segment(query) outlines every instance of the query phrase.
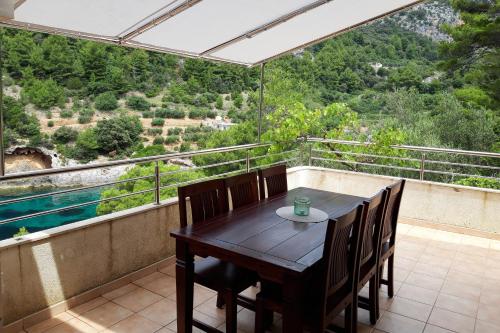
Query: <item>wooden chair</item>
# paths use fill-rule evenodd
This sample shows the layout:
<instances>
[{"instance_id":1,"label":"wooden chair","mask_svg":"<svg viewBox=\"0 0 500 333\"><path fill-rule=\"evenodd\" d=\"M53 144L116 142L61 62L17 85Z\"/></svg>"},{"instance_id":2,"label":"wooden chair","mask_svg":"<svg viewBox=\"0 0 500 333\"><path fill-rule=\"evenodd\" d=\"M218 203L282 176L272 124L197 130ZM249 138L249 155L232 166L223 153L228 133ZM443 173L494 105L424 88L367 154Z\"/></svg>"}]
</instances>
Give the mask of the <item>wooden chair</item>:
<instances>
[{"instance_id":1,"label":"wooden chair","mask_svg":"<svg viewBox=\"0 0 500 333\"><path fill-rule=\"evenodd\" d=\"M348 213L334 220L329 220L325 240L322 259L309 284L314 287L309 289L309 293L305 302L305 326L312 332L323 332L338 314L345 310L345 332L356 332L356 326L352 319L353 311L357 309L356 283L359 271L359 260L363 235L363 215L364 205L360 205ZM282 313L283 309L283 304L279 287L273 288L269 287L264 289L257 295L256 304L255 332L264 332L264 315L266 310Z\"/></svg>"},{"instance_id":2,"label":"wooden chair","mask_svg":"<svg viewBox=\"0 0 500 333\"><path fill-rule=\"evenodd\" d=\"M239 293L256 283L256 273L241 268L213 257L208 257L195 261L194 274L194 282L218 292L217 306L221 308L225 302L226 306L226 332L236 332L237 322L237 297ZM180 220L181 227L187 226L187 200L189 197L191 214L193 224L198 224L217 216L228 212L228 205L227 190L223 180L212 180L204 182L197 183L178 188ZM197 321L193 321L193 325L206 331L210 331L214 329L203 323Z\"/></svg>"},{"instance_id":3,"label":"wooden chair","mask_svg":"<svg viewBox=\"0 0 500 333\"><path fill-rule=\"evenodd\" d=\"M387 192L387 201L381 240L380 256L379 263L379 285L384 284L388 286L388 295L391 299L394 295L394 258L396 235L396 230L400 206L405 184L405 180L403 179L386 188ZM383 269L386 260L388 263L388 275L387 279L383 279ZM379 317L379 313L377 313L377 317Z\"/></svg>"},{"instance_id":4,"label":"wooden chair","mask_svg":"<svg viewBox=\"0 0 500 333\"><path fill-rule=\"evenodd\" d=\"M360 261L360 269L357 293L369 282L369 294L368 298L360 296L358 298L358 306L369 311L370 315L370 323L375 324L377 320L378 304L378 264L380 251L382 231L386 206L387 190L383 190L364 203L364 207L365 233L363 239ZM357 308L353 314L354 321L357 322Z\"/></svg>"},{"instance_id":5,"label":"wooden chair","mask_svg":"<svg viewBox=\"0 0 500 333\"><path fill-rule=\"evenodd\" d=\"M258 171L259 185L260 199L262 200L266 198L265 190L267 187L267 197L272 197L282 193L286 193L288 189L287 182L286 165L283 164L264 169Z\"/></svg>"},{"instance_id":6,"label":"wooden chair","mask_svg":"<svg viewBox=\"0 0 500 333\"><path fill-rule=\"evenodd\" d=\"M229 191L231 195L232 208L233 210L249 204L254 203L259 201L258 193L257 174L256 172L251 172L249 173L241 174L224 179L225 186Z\"/></svg>"}]
</instances>

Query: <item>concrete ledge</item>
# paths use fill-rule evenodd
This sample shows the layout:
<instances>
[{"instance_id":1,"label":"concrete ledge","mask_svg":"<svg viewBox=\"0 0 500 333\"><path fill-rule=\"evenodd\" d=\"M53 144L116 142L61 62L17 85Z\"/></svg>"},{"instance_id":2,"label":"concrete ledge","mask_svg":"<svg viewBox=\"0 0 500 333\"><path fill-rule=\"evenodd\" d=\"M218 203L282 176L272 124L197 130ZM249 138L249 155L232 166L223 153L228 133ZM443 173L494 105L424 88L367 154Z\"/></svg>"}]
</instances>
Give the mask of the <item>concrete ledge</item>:
<instances>
[{"instance_id":1,"label":"concrete ledge","mask_svg":"<svg viewBox=\"0 0 500 333\"><path fill-rule=\"evenodd\" d=\"M481 231L487 233L500 233L500 190L486 189L426 181L407 179L406 186L400 213L400 217L411 220L443 225L447 225ZM382 188L394 182L399 178L316 167L298 167L290 170L289 179L291 187L306 186L336 192L369 197L375 194Z\"/></svg>"},{"instance_id":2,"label":"concrete ledge","mask_svg":"<svg viewBox=\"0 0 500 333\"><path fill-rule=\"evenodd\" d=\"M159 205L148 205L31 234L19 241L11 239L0 243L1 256L2 280L4 287L4 323L9 324L43 310L60 306L74 297L104 286L131 273L160 262L175 254L175 241L168 233L179 226L178 207L177 199L173 198Z\"/></svg>"}]
</instances>

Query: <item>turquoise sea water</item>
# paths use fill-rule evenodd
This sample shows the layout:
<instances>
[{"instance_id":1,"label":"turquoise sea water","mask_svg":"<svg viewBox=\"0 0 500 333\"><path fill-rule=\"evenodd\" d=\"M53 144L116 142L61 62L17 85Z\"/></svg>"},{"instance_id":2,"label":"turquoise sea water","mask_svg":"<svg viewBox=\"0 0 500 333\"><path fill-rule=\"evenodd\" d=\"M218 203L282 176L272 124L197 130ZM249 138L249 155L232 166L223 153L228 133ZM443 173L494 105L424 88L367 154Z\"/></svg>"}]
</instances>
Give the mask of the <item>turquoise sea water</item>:
<instances>
[{"instance_id":1,"label":"turquoise sea water","mask_svg":"<svg viewBox=\"0 0 500 333\"><path fill-rule=\"evenodd\" d=\"M0 221L11 218L53 209L60 208L91 201L98 200L100 196L101 189L90 189L92 190L79 191L71 193L51 196L44 198L36 199L5 205L0 205ZM96 204L83 207L77 208L53 214L36 217L0 225L0 240L11 238L22 227L26 227L30 233L43 230L78 221L94 217L96 216ZM9 199L44 193L48 193L58 191L56 190L49 191L25 193L18 196L4 196L0 195L0 202Z\"/></svg>"}]
</instances>

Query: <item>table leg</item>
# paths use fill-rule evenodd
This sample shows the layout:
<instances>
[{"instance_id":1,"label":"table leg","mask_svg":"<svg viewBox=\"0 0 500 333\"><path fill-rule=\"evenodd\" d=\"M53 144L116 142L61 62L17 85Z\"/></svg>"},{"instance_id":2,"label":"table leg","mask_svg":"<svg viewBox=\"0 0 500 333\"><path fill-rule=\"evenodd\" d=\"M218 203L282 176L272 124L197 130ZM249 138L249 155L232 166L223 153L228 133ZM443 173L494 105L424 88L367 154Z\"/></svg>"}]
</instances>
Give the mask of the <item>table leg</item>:
<instances>
[{"instance_id":1,"label":"table leg","mask_svg":"<svg viewBox=\"0 0 500 333\"><path fill-rule=\"evenodd\" d=\"M176 292L177 314L177 332L184 333L192 333L193 315L193 294L194 282L193 278L194 272L194 256L190 253L188 244L180 240L176 240Z\"/></svg>"},{"instance_id":2,"label":"table leg","mask_svg":"<svg viewBox=\"0 0 500 333\"><path fill-rule=\"evenodd\" d=\"M292 333L296 333L303 332L303 290L302 281L294 277L289 277L285 279L283 287L283 299L284 303L283 314L283 332Z\"/></svg>"}]
</instances>

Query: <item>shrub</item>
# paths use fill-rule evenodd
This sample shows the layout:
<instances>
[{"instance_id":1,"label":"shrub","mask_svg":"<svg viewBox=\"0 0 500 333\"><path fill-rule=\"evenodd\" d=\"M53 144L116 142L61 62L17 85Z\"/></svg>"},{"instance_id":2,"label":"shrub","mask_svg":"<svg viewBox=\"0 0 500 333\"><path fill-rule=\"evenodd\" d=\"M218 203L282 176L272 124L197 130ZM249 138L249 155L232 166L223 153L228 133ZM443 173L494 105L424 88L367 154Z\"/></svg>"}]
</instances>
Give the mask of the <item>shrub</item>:
<instances>
[{"instance_id":1,"label":"shrub","mask_svg":"<svg viewBox=\"0 0 500 333\"><path fill-rule=\"evenodd\" d=\"M191 146L190 143L186 142L184 142L180 145L179 150L179 152L187 152L191 150Z\"/></svg>"},{"instance_id":2,"label":"shrub","mask_svg":"<svg viewBox=\"0 0 500 333\"><path fill-rule=\"evenodd\" d=\"M500 181L499 181L495 179L491 179L476 177L469 177L457 181L454 183L460 185L477 187L484 188L489 188L493 189L500 190Z\"/></svg>"},{"instance_id":3,"label":"shrub","mask_svg":"<svg viewBox=\"0 0 500 333\"><path fill-rule=\"evenodd\" d=\"M208 111L206 115L206 118L215 119L217 115L217 113L213 111Z\"/></svg>"},{"instance_id":4,"label":"shrub","mask_svg":"<svg viewBox=\"0 0 500 333\"><path fill-rule=\"evenodd\" d=\"M198 133L202 131L202 127L200 126L189 126L187 127L186 127L184 131L186 134L189 133Z\"/></svg>"},{"instance_id":5,"label":"shrub","mask_svg":"<svg viewBox=\"0 0 500 333\"><path fill-rule=\"evenodd\" d=\"M51 111L47 111L46 115L47 119L52 119L52 115L53 116Z\"/></svg>"},{"instance_id":6,"label":"shrub","mask_svg":"<svg viewBox=\"0 0 500 333\"><path fill-rule=\"evenodd\" d=\"M221 95L218 95L215 104L216 102L215 107L218 109L222 110L223 108L223 99Z\"/></svg>"},{"instance_id":7,"label":"shrub","mask_svg":"<svg viewBox=\"0 0 500 333\"><path fill-rule=\"evenodd\" d=\"M200 132L196 133L187 133L183 135L183 140L186 141L192 142L196 142L200 141L203 136L204 138L204 135Z\"/></svg>"},{"instance_id":8,"label":"shrub","mask_svg":"<svg viewBox=\"0 0 500 333\"><path fill-rule=\"evenodd\" d=\"M137 96L130 96L127 100L126 105L134 110L145 111L149 110L151 106L149 102L145 99L143 97Z\"/></svg>"},{"instance_id":9,"label":"shrub","mask_svg":"<svg viewBox=\"0 0 500 333\"><path fill-rule=\"evenodd\" d=\"M153 141L153 145L162 145L164 142L164 138L161 136L156 136Z\"/></svg>"},{"instance_id":10,"label":"shrub","mask_svg":"<svg viewBox=\"0 0 500 333\"><path fill-rule=\"evenodd\" d=\"M71 128L66 126L62 126L55 131L52 137L53 141L60 144L65 144L76 140L78 133L77 131Z\"/></svg>"},{"instance_id":11,"label":"shrub","mask_svg":"<svg viewBox=\"0 0 500 333\"><path fill-rule=\"evenodd\" d=\"M138 117L124 115L120 115L119 117L108 119L98 121L95 129L99 148L102 152L107 153L114 151L119 152L124 152L139 142L139 137L143 130L142 125Z\"/></svg>"},{"instance_id":12,"label":"shrub","mask_svg":"<svg viewBox=\"0 0 500 333\"><path fill-rule=\"evenodd\" d=\"M192 119L205 119L207 115L208 111L204 109L194 109L189 112L189 118Z\"/></svg>"},{"instance_id":13,"label":"shrub","mask_svg":"<svg viewBox=\"0 0 500 333\"><path fill-rule=\"evenodd\" d=\"M68 119L73 117L73 113L72 110L65 109L60 111L60 117L62 118L66 118Z\"/></svg>"},{"instance_id":14,"label":"shrub","mask_svg":"<svg viewBox=\"0 0 500 333\"><path fill-rule=\"evenodd\" d=\"M71 90L78 90L82 88L83 88L83 84L80 78L76 77L72 77L66 80L66 87Z\"/></svg>"},{"instance_id":15,"label":"shrub","mask_svg":"<svg viewBox=\"0 0 500 333\"><path fill-rule=\"evenodd\" d=\"M25 85L24 92L27 96L28 100L36 106L42 109L48 109L54 106L63 106L65 101L64 89L51 79L42 81L35 79L30 81Z\"/></svg>"},{"instance_id":16,"label":"shrub","mask_svg":"<svg viewBox=\"0 0 500 333\"><path fill-rule=\"evenodd\" d=\"M30 233L26 227L23 227L19 228L18 232L13 235L13 238L20 238L24 236L29 234Z\"/></svg>"},{"instance_id":17,"label":"shrub","mask_svg":"<svg viewBox=\"0 0 500 333\"><path fill-rule=\"evenodd\" d=\"M243 99L241 95L242 94L238 94L234 99L233 102L235 107L239 109L241 108L243 103Z\"/></svg>"},{"instance_id":18,"label":"shrub","mask_svg":"<svg viewBox=\"0 0 500 333\"><path fill-rule=\"evenodd\" d=\"M95 99L95 105L96 109L103 111L109 111L114 110L118 107L118 103L114 93L110 92L106 92L99 94Z\"/></svg>"},{"instance_id":19,"label":"shrub","mask_svg":"<svg viewBox=\"0 0 500 333\"><path fill-rule=\"evenodd\" d=\"M163 126L165 124L165 120L160 118L156 118L152 120L151 125L154 126Z\"/></svg>"},{"instance_id":20,"label":"shrub","mask_svg":"<svg viewBox=\"0 0 500 333\"><path fill-rule=\"evenodd\" d=\"M54 126L54 121L50 120L47 122L47 126L50 128Z\"/></svg>"},{"instance_id":21,"label":"shrub","mask_svg":"<svg viewBox=\"0 0 500 333\"><path fill-rule=\"evenodd\" d=\"M177 135L167 135L169 136L165 137L164 143L167 144L174 144L179 142L180 141L180 137Z\"/></svg>"},{"instance_id":22,"label":"shrub","mask_svg":"<svg viewBox=\"0 0 500 333\"><path fill-rule=\"evenodd\" d=\"M87 162L95 159L98 157L99 145L97 138L97 134L95 128L89 128L81 132L80 132L77 138L75 146L72 152L74 158L80 161Z\"/></svg>"},{"instance_id":23,"label":"shrub","mask_svg":"<svg viewBox=\"0 0 500 333\"><path fill-rule=\"evenodd\" d=\"M158 155L162 155L166 153L166 151L165 147L161 144L162 145L152 145L145 147L142 148L134 153L133 157L139 158L140 157L154 156Z\"/></svg>"},{"instance_id":24,"label":"shrub","mask_svg":"<svg viewBox=\"0 0 500 333\"><path fill-rule=\"evenodd\" d=\"M163 133L163 129L161 128L148 128L147 131L147 135L153 136L160 135Z\"/></svg>"},{"instance_id":25,"label":"shrub","mask_svg":"<svg viewBox=\"0 0 500 333\"><path fill-rule=\"evenodd\" d=\"M178 134L182 133L182 128L176 127L172 128L170 128L168 129L168 133L169 137L171 135L180 135Z\"/></svg>"},{"instance_id":26,"label":"shrub","mask_svg":"<svg viewBox=\"0 0 500 333\"><path fill-rule=\"evenodd\" d=\"M152 86L154 87L151 87L147 90L145 92L146 97L151 98L156 96L160 93L161 89L161 88L157 86Z\"/></svg>"},{"instance_id":27,"label":"shrub","mask_svg":"<svg viewBox=\"0 0 500 333\"><path fill-rule=\"evenodd\" d=\"M152 111L144 111L146 112L142 112L142 117L145 118L153 118L154 116L154 112Z\"/></svg>"},{"instance_id":28,"label":"shrub","mask_svg":"<svg viewBox=\"0 0 500 333\"><path fill-rule=\"evenodd\" d=\"M91 122L94 114L94 112L92 109L88 108L85 108L79 111L79 113L78 122L81 124L86 124Z\"/></svg>"},{"instance_id":29,"label":"shrub","mask_svg":"<svg viewBox=\"0 0 500 333\"><path fill-rule=\"evenodd\" d=\"M184 111L175 109L169 109L163 108L161 109L156 110L156 117L161 118L184 119L185 118L185 114Z\"/></svg>"}]
</instances>

